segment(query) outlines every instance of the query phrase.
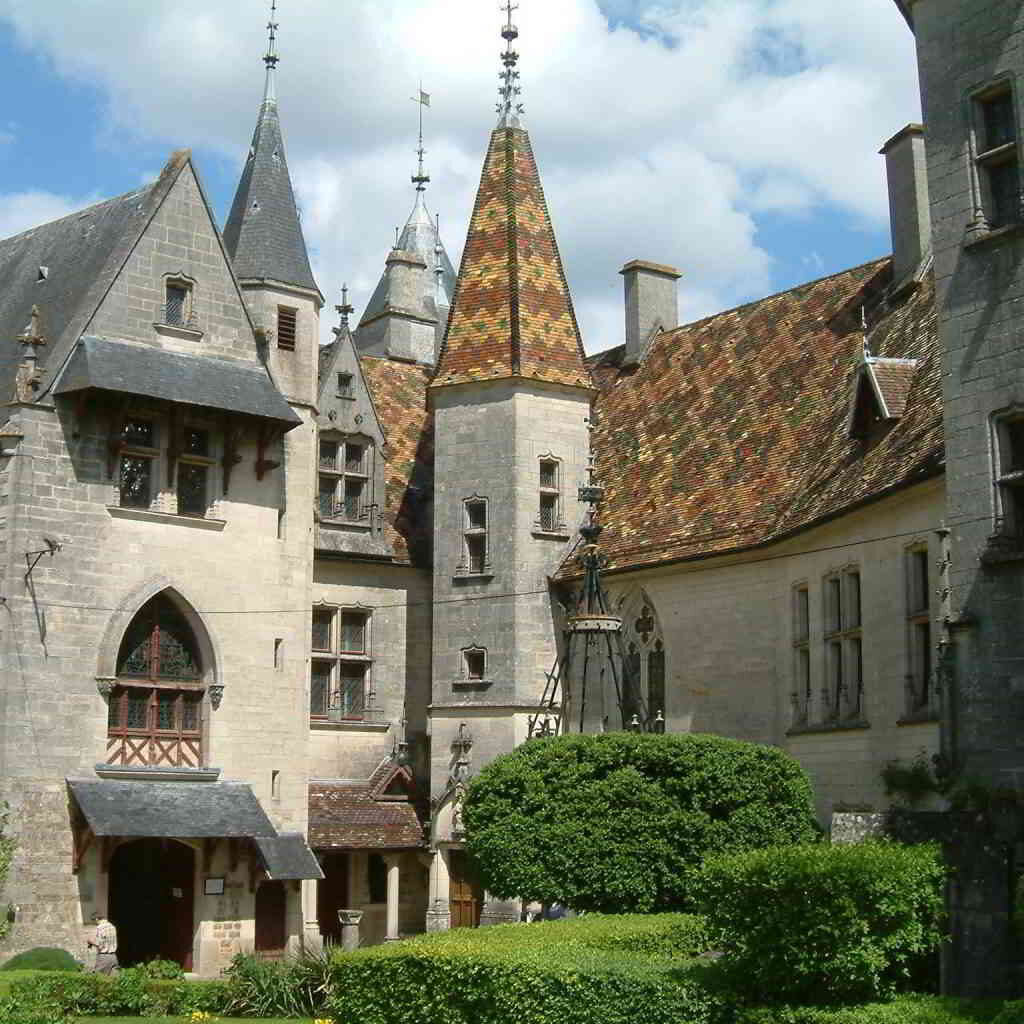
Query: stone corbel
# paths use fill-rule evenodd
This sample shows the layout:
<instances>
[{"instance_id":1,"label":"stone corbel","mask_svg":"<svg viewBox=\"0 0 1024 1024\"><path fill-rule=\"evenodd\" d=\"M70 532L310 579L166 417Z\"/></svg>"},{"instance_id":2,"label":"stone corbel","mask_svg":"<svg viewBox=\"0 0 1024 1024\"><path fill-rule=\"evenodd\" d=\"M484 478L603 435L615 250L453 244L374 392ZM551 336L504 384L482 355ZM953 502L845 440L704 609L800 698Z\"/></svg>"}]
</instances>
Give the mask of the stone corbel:
<instances>
[{"instance_id":1,"label":"stone corbel","mask_svg":"<svg viewBox=\"0 0 1024 1024\"><path fill-rule=\"evenodd\" d=\"M218 710L221 704L225 687L224 684L214 683L207 686L211 706L213 710Z\"/></svg>"},{"instance_id":2,"label":"stone corbel","mask_svg":"<svg viewBox=\"0 0 1024 1024\"><path fill-rule=\"evenodd\" d=\"M109 700L116 684L116 677L97 676L96 681L97 689L99 693L104 700Z\"/></svg>"},{"instance_id":3,"label":"stone corbel","mask_svg":"<svg viewBox=\"0 0 1024 1024\"><path fill-rule=\"evenodd\" d=\"M279 467L281 462L266 458L267 448L278 438L278 432L276 428L265 422L261 422L258 430L257 441L257 457L255 465L255 471L258 480L262 480L266 472Z\"/></svg>"}]
</instances>

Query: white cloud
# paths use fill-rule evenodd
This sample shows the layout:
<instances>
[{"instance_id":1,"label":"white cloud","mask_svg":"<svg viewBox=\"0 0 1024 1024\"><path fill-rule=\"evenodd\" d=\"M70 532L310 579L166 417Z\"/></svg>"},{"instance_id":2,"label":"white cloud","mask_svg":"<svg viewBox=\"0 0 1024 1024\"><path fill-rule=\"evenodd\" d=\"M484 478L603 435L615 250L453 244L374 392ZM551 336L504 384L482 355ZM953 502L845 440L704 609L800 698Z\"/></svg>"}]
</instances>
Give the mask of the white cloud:
<instances>
[{"instance_id":1,"label":"white cloud","mask_svg":"<svg viewBox=\"0 0 1024 1024\"><path fill-rule=\"evenodd\" d=\"M0 238L7 238L36 226L62 217L97 201L97 197L93 196L77 199L48 192L31 190L11 193L0 193Z\"/></svg>"},{"instance_id":2,"label":"white cloud","mask_svg":"<svg viewBox=\"0 0 1024 1024\"><path fill-rule=\"evenodd\" d=\"M756 228L764 211L802 218L844 212L876 230L885 224L887 210L879 144L918 115L912 38L892 0L850 0L840 5L809 0L521 0L516 18L526 116L587 346L593 350L621 339L621 284L616 272L627 259L640 257L681 266L681 308L686 319L770 290L773 260ZM289 156L319 283L330 301L346 279L358 312L379 276L394 230L412 206L416 109L409 101L421 79L433 102L426 114L430 208L441 210L443 235L456 266L493 117L501 42L496 5L468 0L310 0L279 11L279 93ZM121 147L135 137L215 149L241 162L254 124L262 81L264 4L247 5L244 21L234 0L91 0L87 6L70 0L0 0L21 41L51 59L59 73L100 85L108 97L107 133ZM623 19L613 32L605 15Z\"/></svg>"}]
</instances>

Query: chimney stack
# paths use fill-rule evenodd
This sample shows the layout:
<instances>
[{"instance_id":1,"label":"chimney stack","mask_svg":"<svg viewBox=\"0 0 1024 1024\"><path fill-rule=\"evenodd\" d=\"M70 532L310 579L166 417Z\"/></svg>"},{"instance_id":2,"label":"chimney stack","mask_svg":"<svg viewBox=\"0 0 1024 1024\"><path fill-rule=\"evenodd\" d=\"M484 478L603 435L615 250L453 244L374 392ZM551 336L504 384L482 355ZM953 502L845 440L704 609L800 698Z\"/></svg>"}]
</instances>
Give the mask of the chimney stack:
<instances>
[{"instance_id":1,"label":"chimney stack","mask_svg":"<svg viewBox=\"0 0 1024 1024\"><path fill-rule=\"evenodd\" d=\"M893 255L893 281L897 284L913 274L931 249L931 225L924 132L921 124L909 124L885 143L880 152L886 160Z\"/></svg>"},{"instance_id":2,"label":"chimney stack","mask_svg":"<svg viewBox=\"0 0 1024 1024\"><path fill-rule=\"evenodd\" d=\"M678 303L676 282L682 275L675 267L635 259L628 262L620 272L624 278L626 356L623 365L628 366L639 364L654 333L660 330L668 331L678 326Z\"/></svg>"}]
</instances>

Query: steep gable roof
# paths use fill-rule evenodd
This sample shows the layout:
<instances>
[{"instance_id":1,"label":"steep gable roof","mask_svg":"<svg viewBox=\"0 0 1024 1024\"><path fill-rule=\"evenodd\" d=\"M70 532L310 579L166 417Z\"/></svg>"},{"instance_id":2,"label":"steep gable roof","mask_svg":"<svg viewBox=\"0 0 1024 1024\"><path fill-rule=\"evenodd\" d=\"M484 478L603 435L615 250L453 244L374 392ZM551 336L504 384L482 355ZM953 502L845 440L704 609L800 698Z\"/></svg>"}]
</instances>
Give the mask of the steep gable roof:
<instances>
[{"instance_id":1,"label":"steep gable roof","mask_svg":"<svg viewBox=\"0 0 1024 1024\"><path fill-rule=\"evenodd\" d=\"M288 169L276 100L270 95L262 104L247 159L223 233L224 241L239 280L271 280L306 289L320 294L311 270Z\"/></svg>"},{"instance_id":2,"label":"steep gable roof","mask_svg":"<svg viewBox=\"0 0 1024 1024\"><path fill-rule=\"evenodd\" d=\"M433 444L433 415L427 410L426 394L430 370L423 366L378 357L360 356L360 366L388 445L387 475L385 483L389 516L385 526L395 558L423 566L429 565L431 537L428 510L432 494Z\"/></svg>"},{"instance_id":3,"label":"steep gable roof","mask_svg":"<svg viewBox=\"0 0 1024 1024\"><path fill-rule=\"evenodd\" d=\"M635 372L622 369L622 347L592 357L591 364L600 389L594 442L599 479L607 488L601 509L602 547L613 570L733 551L775 540L940 472L943 458L941 396L932 277L898 307L882 316L870 333L871 348L885 359L917 360L901 419L867 441L851 438L847 431L849 398L863 337L855 309L878 303L891 272L891 260L879 260L659 335Z\"/></svg>"},{"instance_id":4,"label":"steep gable roof","mask_svg":"<svg viewBox=\"0 0 1024 1024\"><path fill-rule=\"evenodd\" d=\"M492 134L469 227L444 345L432 386L509 377L520 377L575 386L593 386L585 363L578 327L528 134L523 128L499 126Z\"/></svg>"},{"instance_id":5,"label":"steep gable roof","mask_svg":"<svg viewBox=\"0 0 1024 1024\"><path fill-rule=\"evenodd\" d=\"M33 305L38 305L41 315L41 328L47 342L37 350L39 367L44 370L44 389L77 340L133 248L190 158L189 150L176 151L154 183L0 241L0 352L0 396L9 397L21 354L17 338L30 316Z\"/></svg>"}]
</instances>

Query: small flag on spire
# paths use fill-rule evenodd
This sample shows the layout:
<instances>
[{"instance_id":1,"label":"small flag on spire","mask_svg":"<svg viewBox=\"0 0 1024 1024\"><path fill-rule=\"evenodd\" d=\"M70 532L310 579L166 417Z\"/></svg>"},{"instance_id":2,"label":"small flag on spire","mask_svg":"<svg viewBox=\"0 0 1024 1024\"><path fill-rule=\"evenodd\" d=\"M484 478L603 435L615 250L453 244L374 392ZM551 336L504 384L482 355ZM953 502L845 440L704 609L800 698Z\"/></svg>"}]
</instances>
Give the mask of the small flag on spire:
<instances>
[{"instance_id":1,"label":"small flag on spire","mask_svg":"<svg viewBox=\"0 0 1024 1024\"><path fill-rule=\"evenodd\" d=\"M421 89L419 91L419 95L418 102L423 105L429 107L430 105L430 95Z\"/></svg>"}]
</instances>

